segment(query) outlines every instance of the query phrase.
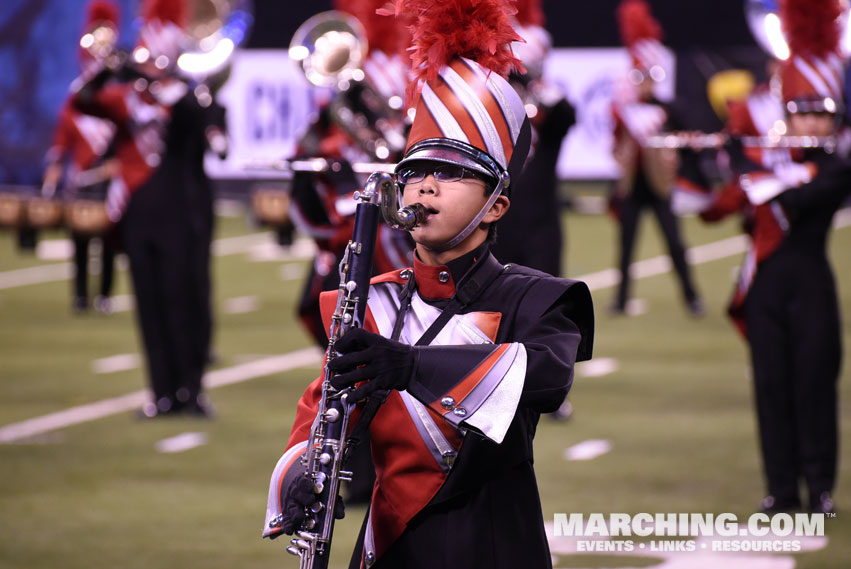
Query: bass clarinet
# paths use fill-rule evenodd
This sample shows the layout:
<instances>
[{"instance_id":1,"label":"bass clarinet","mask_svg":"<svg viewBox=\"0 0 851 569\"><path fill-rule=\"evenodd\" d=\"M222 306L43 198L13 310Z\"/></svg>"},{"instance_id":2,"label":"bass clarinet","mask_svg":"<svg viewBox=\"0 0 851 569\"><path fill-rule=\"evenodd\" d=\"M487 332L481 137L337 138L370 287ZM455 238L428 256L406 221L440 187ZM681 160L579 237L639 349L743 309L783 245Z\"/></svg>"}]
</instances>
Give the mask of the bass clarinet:
<instances>
[{"instance_id":1,"label":"bass clarinet","mask_svg":"<svg viewBox=\"0 0 851 569\"><path fill-rule=\"evenodd\" d=\"M339 497L340 481L351 481L353 473L342 469L349 443L347 436L350 417L354 404L346 401L351 388L337 391L330 383L332 375L326 363L339 356L334 345L349 329L362 326L364 321L378 225L382 217L393 227L408 231L421 223L428 213L420 203L399 209L399 187L391 175L383 172L374 172L368 179L363 191L353 194L357 202L353 236L347 246L339 266L340 282L335 309L331 321L319 409L311 430L306 451L301 460L306 467L305 475L313 481L316 498L313 504L305 510L306 516L287 551L300 557L299 569L324 569L328 567L336 504Z\"/></svg>"}]
</instances>

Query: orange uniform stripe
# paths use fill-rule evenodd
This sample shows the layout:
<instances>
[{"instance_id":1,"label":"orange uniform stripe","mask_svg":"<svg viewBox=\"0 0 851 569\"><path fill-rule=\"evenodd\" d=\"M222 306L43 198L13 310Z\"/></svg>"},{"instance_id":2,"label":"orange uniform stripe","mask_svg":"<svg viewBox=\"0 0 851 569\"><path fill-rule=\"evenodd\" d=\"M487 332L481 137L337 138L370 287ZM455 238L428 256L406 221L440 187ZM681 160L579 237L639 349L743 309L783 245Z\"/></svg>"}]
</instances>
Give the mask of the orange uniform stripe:
<instances>
[{"instance_id":1,"label":"orange uniform stripe","mask_svg":"<svg viewBox=\"0 0 851 569\"><path fill-rule=\"evenodd\" d=\"M442 417L451 412L450 410L444 410L439 401L444 397L449 396L459 403L470 394L507 350L510 344L501 344L478 366L473 370L458 384L455 387L440 398L431 403L431 408L438 410Z\"/></svg>"}]
</instances>

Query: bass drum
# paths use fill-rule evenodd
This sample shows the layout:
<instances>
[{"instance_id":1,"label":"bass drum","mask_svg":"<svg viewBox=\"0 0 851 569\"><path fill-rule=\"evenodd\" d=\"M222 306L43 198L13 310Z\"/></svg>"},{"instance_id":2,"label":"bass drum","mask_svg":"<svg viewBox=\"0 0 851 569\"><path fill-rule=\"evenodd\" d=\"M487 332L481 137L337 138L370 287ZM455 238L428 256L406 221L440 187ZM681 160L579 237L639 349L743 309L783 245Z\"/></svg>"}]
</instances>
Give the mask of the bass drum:
<instances>
[{"instance_id":1,"label":"bass drum","mask_svg":"<svg viewBox=\"0 0 851 569\"><path fill-rule=\"evenodd\" d=\"M104 233L109 229L111 222L106 212L104 201L78 199L70 202L65 206L65 218L67 227L74 232L89 235L99 235Z\"/></svg>"},{"instance_id":2,"label":"bass drum","mask_svg":"<svg viewBox=\"0 0 851 569\"><path fill-rule=\"evenodd\" d=\"M290 216L290 196L284 189L276 189L265 188L253 190L251 199L253 212L255 217L260 224L275 227L286 227L291 223Z\"/></svg>"},{"instance_id":3,"label":"bass drum","mask_svg":"<svg viewBox=\"0 0 851 569\"><path fill-rule=\"evenodd\" d=\"M18 194L9 192L0 192L0 227L16 228L21 226L24 221L25 212L24 201Z\"/></svg>"},{"instance_id":4,"label":"bass drum","mask_svg":"<svg viewBox=\"0 0 851 569\"><path fill-rule=\"evenodd\" d=\"M33 228L42 229L51 229L60 227L63 219L63 209L62 202L57 200L38 197L33 197L26 202L26 225Z\"/></svg>"}]
</instances>

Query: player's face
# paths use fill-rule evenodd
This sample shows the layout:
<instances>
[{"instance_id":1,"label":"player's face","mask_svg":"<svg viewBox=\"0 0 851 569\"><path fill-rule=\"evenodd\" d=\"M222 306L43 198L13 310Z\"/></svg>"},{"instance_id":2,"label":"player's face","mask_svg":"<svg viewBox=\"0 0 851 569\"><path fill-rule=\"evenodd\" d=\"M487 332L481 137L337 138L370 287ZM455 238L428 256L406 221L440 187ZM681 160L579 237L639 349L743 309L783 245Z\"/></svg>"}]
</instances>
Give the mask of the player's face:
<instances>
[{"instance_id":1,"label":"player's face","mask_svg":"<svg viewBox=\"0 0 851 569\"><path fill-rule=\"evenodd\" d=\"M833 115L829 113L795 113L789 115L790 134L797 136L828 136L834 132L836 123Z\"/></svg>"},{"instance_id":2,"label":"player's face","mask_svg":"<svg viewBox=\"0 0 851 569\"><path fill-rule=\"evenodd\" d=\"M410 178L417 181L407 181L404 186L403 200L405 204L419 203L426 207L429 213L425 221L411 232L415 241L429 248L439 248L461 232L486 203L488 198L485 194L486 182L471 171L460 167L432 162L421 162L412 164L411 170L417 171Z\"/></svg>"}]
</instances>

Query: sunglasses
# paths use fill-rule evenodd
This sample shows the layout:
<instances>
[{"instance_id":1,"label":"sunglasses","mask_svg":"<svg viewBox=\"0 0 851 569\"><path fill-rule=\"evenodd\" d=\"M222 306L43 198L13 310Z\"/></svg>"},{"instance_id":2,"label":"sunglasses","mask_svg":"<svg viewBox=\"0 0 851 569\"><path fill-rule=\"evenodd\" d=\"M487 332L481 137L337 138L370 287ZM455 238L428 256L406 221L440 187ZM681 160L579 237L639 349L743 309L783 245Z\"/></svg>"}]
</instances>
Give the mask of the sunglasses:
<instances>
[{"instance_id":1,"label":"sunglasses","mask_svg":"<svg viewBox=\"0 0 851 569\"><path fill-rule=\"evenodd\" d=\"M440 163L436 164L432 163L423 163L421 164L415 164L402 168L396 175L397 182L401 184L413 184L421 182L429 175L433 175L438 182L456 182L466 178L471 178L486 181L485 176L467 168L457 165Z\"/></svg>"}]
</instances>

